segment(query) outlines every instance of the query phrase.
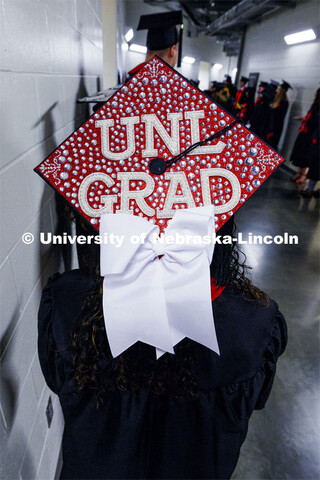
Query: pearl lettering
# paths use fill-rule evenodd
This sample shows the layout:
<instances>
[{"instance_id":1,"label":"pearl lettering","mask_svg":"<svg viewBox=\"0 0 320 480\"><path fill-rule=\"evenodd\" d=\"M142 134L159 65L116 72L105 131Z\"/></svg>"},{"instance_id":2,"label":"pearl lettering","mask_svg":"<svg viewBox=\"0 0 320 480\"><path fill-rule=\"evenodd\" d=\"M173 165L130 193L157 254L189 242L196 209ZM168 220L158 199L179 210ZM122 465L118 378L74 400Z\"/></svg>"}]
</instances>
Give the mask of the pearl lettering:
<instances>
[{"instance_id":1,"label":"pearl lettering","mask_svg":"<svg viewBox=\"0 0 320 480\"><path fill-rule=\"evenodd\" d=\"M221 168L211 168L207 169L204 169L200 171L202 191L204 205L211 205L212 203L210 192L210 188L209 181L210 177L215 176L222 177L226 179L231 183L232 189L232 196L230 200L224 204L215 206L215 214L221 214L227 212L231 210L237 205L240 200L241 194L241 189L240 184L236 175L229 171Z\"/></svg>"},{"instance_id":2,"label":"pearl lettering","mask_svg":"<svg viewBox=\"0 0 320 480\"><path fill-rule=\"evenodd\" d=\"M182 112L172 113L167 113L167 119L171 124L171 136L168 132L165 127L160 121L156 114L147 114L140 116L125 117L120 119L120 124L126 126L127 138L127 146L126 150L117 152L110 150L110 127L114 126L114 119L97 120L95 123L96 128L100 128L101 140L101 151L103 156L108 159L115 161L126 160L135 153L136 150L134 126L140 124L145 124L145 135L146 143L145 148L141 153L143 158L158 156L158 150L155 146L155 130L170 152L174 156L180 153L179 123L183 118ZM184 119L190 121L191 138L193 144L199 142L200 138L199 125L199 120L205 118L205 112L201 110L199 111L188 111L184 112ZM221 153L224 149L226 144L220 140L217 144L200 146L190 152L189 155Z\"/></svg>"},{"instance_id":3,"label":"pearl lettering","mask_svg":"<svg viewBox=\"0 0 320 480\"><path fill-rule=\"evenodd\" d=\"M151 217L156 216L161 219L173 217L176 211L175 205L185 204L187 208L192 208L196 206L185 172L165 172L165 180L170 182L163 209L157 211L149 205L146 200L153 194L155 187L155 183L152 176L144 172L119 172L116 179L121 182L121 198L116 195L101 195L100 202L105 204L104 207L96 209L89 205L87 197L88 191L92 183L96 181L102 181L108 189L116 183L109 175L102 173L95 173L91 174L82 181L79 190L79 203L84 213L92 217L99 217L104 214L108 213L126 213L133 214L133 208L130 204L130 200L134 200L138 207L146 216ZM200 174L202 195L204 205L211 205L212 201L210 191L210 178L214 176L222 177L230 182L232 189L232 195L230 200L224 204L215 206L215 213L218 214L226 213L235 208L240 200L241 192L240 184L236 176L231 172L221 168L211 168L201 170ZM140 182L144 182L145 187L140 190L134 189L130 189L130 181ZM120 209L114 212L114 207L118 199L120 203ZM181 189L181 193L177 194L177 189Z\"/></svg>"},{"instance_id":4,"label":"pearl lettering","mask_svg":"<svg viewBox=\"0 0 320 480\"><path fill-rule=\"evenodd\" d=\"M114 119L100 120L95 122L96 127L101 128L101 141L102 153L105 158L116 161L124 160L134 154L135 150L134 129L134 125L139 124L139 116L132 117L126 117L120 119L120 125L127 125L127 149L122 152L111 152L109 144L109 128L114 126Z\"/></svg>"},{"instance_id":5,"label":"pearl lettering","mask_svg":"<svg viewBox=\"0 0 320 480\"><path fill-rule=\"evenodd\" d=\"M85 214L92 217L99 217L104 214L113 213L113 206L117 199L117 195L101 195L101 203L105 203L105 206L99 209L93 208L89 205L87 195L88 195L88 191L92 183L99 181L103 182L108 188L112 187L115 183L109 175L102 173L94 173L87 176L82 182L80 186L78 195L79 201L80 206Z\"/></svg>"},{"instance_id":6,"label":"pearl lettering","mask_svg":"<svg viewBox=\"0 0 320 480\"><path fill-rule=\"evenodd\" d=\"M158 118L155 114L142 115L141 119L145 124L145 128L146 148L142 152L142 157L148 157L152 156L154 157L158 155L158 150L154 148L154 137L153 130L156 130L159 135L170 151L172 155L176 155L180 153L179 132L179 121L182 120L182 112L176 113L168 113L167 116L168 119L171 123L171 137L167 131Z\"/></svg>"}]
</instances>

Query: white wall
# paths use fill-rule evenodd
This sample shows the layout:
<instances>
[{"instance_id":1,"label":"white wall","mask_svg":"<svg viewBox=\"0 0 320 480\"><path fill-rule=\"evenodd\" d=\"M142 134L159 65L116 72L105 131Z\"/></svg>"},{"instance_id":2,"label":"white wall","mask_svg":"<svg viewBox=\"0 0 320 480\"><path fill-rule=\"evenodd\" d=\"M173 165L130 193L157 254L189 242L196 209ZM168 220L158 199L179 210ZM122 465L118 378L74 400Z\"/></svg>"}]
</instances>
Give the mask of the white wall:
<instances>
[{"instance_id":1,"label":"white wall","mask_svg":"<svg viewBox=\"0 0 320 480\"><path fill-rule=\"evenodd\" d=\"M237 62L237 57L227 57L223 51L223 44L216 42L215 38L205 36L202 34L197 37L188 37L189 26L187 21L185 23L183 43L183 52L182 56L188 56L196 58L195 64L190 65L183 63L180 69L176 69L183 75L190 79L197 80L199 76L199 70L200 62L219 63L224 66L215 76L215 72L211 72L211 80L215 80L222 81L226 73L231 73ZM146 45L146 31L137 31L136 29L141 15L158 13L166 11L166 7L156 7L145 4L142 0L125 0L125 19L123 36L131 27L134 31L134 37L132 42L141 45ZM125 71L128 71L140 63L144 61L146 55L129 51L123 53L123 63L125 67Z\"/></svg>"},{"instance_id":2,"label":"white wall","mask_svg":"<svg viewBox=\"0 0 320 480\"><path fill-rule=\"evenodd\" d=\"M0 477L5 480L28 479L50 480L54 478L61 441L63 422L57 397L46 388L39 364L36 345L37 337L37 314L42 287L49 275L53 274L61 264L61 255L47 247L40 247L38 240L31 245L23 245L21 235L25 232L31 232L37 237L39 231L55 231L57 222L53 191L31 170L38 164L85 119L86 107L76 104L76 99L88 92L95 92L102 75L102 51L101 6L100 0L2 0L0 8L0 25L1 127L0 131L1 143L0 175L1 187L1 231L2 235L0 259L1 299L1 370L0 439L2 446ZM53 400L54 414L50 430L47 426L45 411L50 394Z\"/></svg>"},{"instance_id":3,"label":"white wall","mask_svg":"<svg viewBox=\"0 0 320 480\"><path fill-rule=\"evenodd\" d=\"M117 84L117 35L118 27L115 18L117 18L117 0L102 0L101 11L102 11L103 37L103 88L106 89Z\"/></svg>"},{"instance_id":4,"label":"white wall","mask_svg":"<svg viewBox=\"0 0 320 480\"><path fill-rule=\"evenodd\" d=\"M290 107L287 117L287 122L279 145L284 156L288 159L291 153L294 141L298 133L300 123L293 119L294 116L306 114L314 98L315 92L319 86L320 48L320 39L311 42L288 46L284 41L284 35L311 28L318 30L320 1L316 0L306 2L298 1L296 8L281 10L264 18L261 23L249 27L247 31L241 69L241 74L246 75L250 72L260 72L260 79L268 81L272 78L279 81L284 78L295 88L288 92Z\"/></svg>"}]
</instances>

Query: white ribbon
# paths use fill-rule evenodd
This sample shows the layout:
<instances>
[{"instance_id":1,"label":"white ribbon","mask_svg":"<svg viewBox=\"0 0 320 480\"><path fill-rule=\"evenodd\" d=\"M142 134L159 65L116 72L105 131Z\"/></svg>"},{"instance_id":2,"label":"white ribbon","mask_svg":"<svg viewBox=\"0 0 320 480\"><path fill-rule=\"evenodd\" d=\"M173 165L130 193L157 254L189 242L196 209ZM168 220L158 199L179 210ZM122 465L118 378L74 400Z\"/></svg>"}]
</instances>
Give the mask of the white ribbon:
<instances>
[{"instance_id":1,"label":"white ribbon","mask_svg":"<svg viewBox=\"0 0 320 480\"><path fill-rule=\"evenodd\" d=\"M123 241L120 247L116 244L101 244L101 274L104 278L103 289L103 308L106 330L112 355L116 357L139 340L157 348L157 359L165 352L174 353L173 347L183 339L187 337L205 346L219 354L219 349L215 330L211 300L210 269L214 246L211 240L214 232L214 216L213 205L177 211L167 227L165 234L159 239L159 228L141 217L123 214L106 214L100 218L100 232L101 236L113 234ZM206 236L210 240L206 245L202 240ZM171 243L172 239L178 242Z\"/></svg>"}]
</instances>

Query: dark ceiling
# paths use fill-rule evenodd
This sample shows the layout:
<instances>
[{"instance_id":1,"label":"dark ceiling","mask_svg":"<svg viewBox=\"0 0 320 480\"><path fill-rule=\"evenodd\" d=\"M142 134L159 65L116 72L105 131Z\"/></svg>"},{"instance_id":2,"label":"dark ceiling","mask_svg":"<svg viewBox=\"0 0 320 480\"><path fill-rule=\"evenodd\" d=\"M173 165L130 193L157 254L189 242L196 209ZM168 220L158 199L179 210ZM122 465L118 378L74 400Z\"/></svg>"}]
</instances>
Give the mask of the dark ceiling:
<instances>
[{"instance_id":1,"label":"dark ceiling","mask_svg":"<svg viewBox=\"0 0 320 480\"><path fill-rule=\"evenodd\" d=\"M188 16L197 35L201 32L209 36L215 36L218 41L224 42L224 51L229 56L239 54L242 35L248 25L262 21L263 16L275 10L286 8L294 8L297 2L290 0L220 0L216 1L210 0L144 0L147 4L158 6L164 6L173 10L182 9L185 17ZM299 0L300 2L305 0Z\"/></svg>"}]
</instances>

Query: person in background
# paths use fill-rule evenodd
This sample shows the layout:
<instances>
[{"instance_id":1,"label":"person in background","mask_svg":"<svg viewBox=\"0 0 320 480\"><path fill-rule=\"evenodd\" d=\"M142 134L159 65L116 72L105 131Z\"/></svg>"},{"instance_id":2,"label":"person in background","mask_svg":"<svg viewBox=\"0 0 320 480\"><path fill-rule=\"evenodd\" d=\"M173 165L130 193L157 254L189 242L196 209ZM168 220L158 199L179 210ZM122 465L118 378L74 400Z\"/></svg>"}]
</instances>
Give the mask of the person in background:
<instances>
[{"instance_id":1,"label":"person in background","mask_svg":"<svg viewBox=\"0 0 320 480\"><path fill-rule=\"evenodd\" d=\"M268 82L262 81L260 81L257 91L257 98L255 102L255 106L259 103L259 99L260 100L265 89L268 85Z\"/></svg>"},{"instance_id":2,"label":"person in background","mask_svg":"<svg viewBox=\"0 0 320 480\"><path fill-rule=\"evenodd\" d=\"M284 122L285 117L288 109L289 103L287 97L287 91L292 88L290 84L282 79L282 84L277 87L276 94L274 100L271 105L271 109L270 118L266 139L271 146L276 149L278 148L278 144L282 133Z\"/></svg>"},{"instance_id":3,"label":"person in background","mask_svg":"<svg viewBox=\"0 0 320 480\"><path fill-rule=\"evenodd\" d=\"M257 100L255 101L255 105L256 104L259 98L260 97L261 97L263 92L266 87L267 89L268 83L269 82L264 82L262 79L261 82L259 84L257 92Z\"/></svg>"},{"instance_id":4,"label":"person in background","mask_svg":"<svg viewBox=\"0 0 320 480\"><path fill-rule=\"evenodd\" d=\"M269 123L271 110L270 104L274 98L274 89L272 85L268 85L267 82L260 82L258 89L258 96L254 108L250 117L250 129L262 139L266 140L267 127Z\"/></svg>"},{"instance_id":5,"label":"person in background","mask_svg":"<svg viewBox=\"0 0 320 480\"><path fill-rule=\"evenodd\" d=\"M231 97L235 98L236 92L236 88L232 82L231 76L227 74L226 73L224 80L225 85L228 87L230 94Z\"/></svg>"},{"instance_id":6,"label":"person in background","mask_svg":"<svg viewBox=\"0 0 320 480\"><path fill-rule=\"evenodd\" d=\"M243 76L241 76L239 84L239 88L236 93L233 108L233 113L239 118L244 121L246 120L248 103L249 99L249 94L248 89L246 86L248 82L248 78Z\"/></svg>"},{"instance_id":7,"label":"person in background","mask_svg":"<svg viewBox=\"0 0 320 480\"><path fill-rule=\"evenodd\" d=\"M273 99L274 95L271 87L270 88L266 82L260 82L258 90L258 97L256 101L249 121L250 123L250 129L263 140L267 139L266 138L266 134L267 126L269 121L270 113L270 103Z\"/></svg>"},{"instance_id":8,"label":"person in background","mask_svg":"<svg viewBox=\"0 0 320 480\"><path fill-rule=\"evenodd\" d=\"M158 56L173 68L177 65L179 68L181 65L182 43L182 34L183 30L182 25L183 20L182 15L182 11L174 11L170 12L166 12L150 15L141 15L137 30L147 30L147 37L146 41L147 51L145 61L139 64L128 72L128 78L132 76L150 60L154 55ZM176 25L180 25L180 32L177 31Z\"/></svg>"},{"instance_id":9,"label":"person in background","mask_svg":"<svg viewBox=\"0 0 320 480\"><path fill-rule=\"evenodd\" d=\"M213 80L215 81L211 81L211 86L207 89L202 92L206 94L206 95L213 99L216 103L224 107L225 101L225 96L220 96L219 94L225 87L224 83Z\"/></svg>"},{"instance_id":10,"label":"person in background","mask_svg":"<svg viewBox=\"0 0 320 480\"><path fill-rule=\"evenodd\" d=\"M223 82L224 86L216 93L216 97L217 102L229 112L232 113L233 104L235 99L236 90L232 82L231 76L226 74Z\"/></svg>"},{"instance_id":11,"label":"person in background","mask_svg":"<svg viewBox=\"0 0 320 480\"><path fill-rule=\"evenodd\" d=\"M275 99L276 93L279 86L280 85L279 82L275 81L276 80L271 79L268 85L269 88L272 93L272 99L270 103L273 103Z\"/></svg>"},{"instance_id":12,"label":"person in background","mask_svg":"<svg viewBox=\"0 0 320 480\"><path fill-rule=\"evenodd\" d=\"M319 179L319 166L320 162L319 157L319 127L320 105L320 97L319 93L320 89L318 88L316 92L314 100L306 116L304 117L296 117L295 120L302 120L298 135L293 148L290 159L293 164L298 167L298 170L291 180L298 184L305 183L307 176L309 179L309 183L307 189L299 193L306 197L311 197L314 193L314 188L316 183Z\"/></svg>"}]
</instances>

